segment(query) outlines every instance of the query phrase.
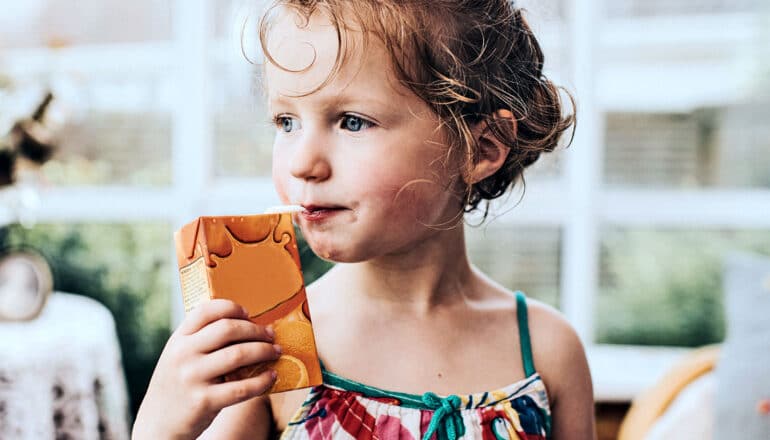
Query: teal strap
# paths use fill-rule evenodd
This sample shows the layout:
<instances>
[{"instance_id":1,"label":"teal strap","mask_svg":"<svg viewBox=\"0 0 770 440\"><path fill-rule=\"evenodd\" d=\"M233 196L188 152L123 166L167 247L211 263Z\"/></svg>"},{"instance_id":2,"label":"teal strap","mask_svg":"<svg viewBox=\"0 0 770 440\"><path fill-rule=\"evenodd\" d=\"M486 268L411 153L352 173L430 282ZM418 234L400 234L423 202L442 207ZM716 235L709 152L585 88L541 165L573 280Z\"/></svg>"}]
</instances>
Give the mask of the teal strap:
<instances>
[{"instance_id":1,"label":"teal strap","mask_svg":"<svg viewBox=\"0 0 770 440\"><path fill-rule=\"evenodd\" d=\"M434 433L438 433L437 437L441 440L455 440L461 437L465 434L465 429L462 417L458 409L461 404L460 398L456 395L451 395L443 399L430 391L422 395L422 400L425 405L434 410L434 412L427 430L423 436L423 440L429 440Z\"/></svg>"},{"instance_id":2,"label":"teal strap","mask_svg":"<svg viewBox=\"0 0 770 440\"><path fill-rule=\"evenodd\" d=\"M520 291L516 291L517 309L517 313L520 341L522 357L525 374L528 377L532 375L536 372L534 365L528 324L528 317L526 299L525 295Z\"/></svg>"}]
</instances>

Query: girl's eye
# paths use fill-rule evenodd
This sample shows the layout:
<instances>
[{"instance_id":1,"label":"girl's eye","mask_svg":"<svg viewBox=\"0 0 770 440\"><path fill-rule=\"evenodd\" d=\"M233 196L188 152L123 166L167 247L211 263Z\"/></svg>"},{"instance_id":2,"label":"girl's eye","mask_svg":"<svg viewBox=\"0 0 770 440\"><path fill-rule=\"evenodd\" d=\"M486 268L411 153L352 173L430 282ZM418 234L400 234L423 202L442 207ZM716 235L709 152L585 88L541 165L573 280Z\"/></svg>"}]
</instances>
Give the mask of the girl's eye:
<instances>
[{"instance_id":1,"label":"girl's eye","mask_svg":"<svg viewBox=\"0 0 770 440\"><path fill-rule=\"evenodd\" d=\"M353 132L357 132L365 128L369 128L374 124L360 117L352 115L344 115L341 121L341 128Z\"/></svg>"},{"instance_id":2,"label":"girl's eye","mask_svg":"<svg viewBox=\"0 0 770 440\"><path fill-rule=\"evenodd\" d=\"M296 130L301 128L301 125L297 119L291 117L285 116L279 116L275 118L276 126L282 131L288 133Z\"/></svg>"}]
</instances>

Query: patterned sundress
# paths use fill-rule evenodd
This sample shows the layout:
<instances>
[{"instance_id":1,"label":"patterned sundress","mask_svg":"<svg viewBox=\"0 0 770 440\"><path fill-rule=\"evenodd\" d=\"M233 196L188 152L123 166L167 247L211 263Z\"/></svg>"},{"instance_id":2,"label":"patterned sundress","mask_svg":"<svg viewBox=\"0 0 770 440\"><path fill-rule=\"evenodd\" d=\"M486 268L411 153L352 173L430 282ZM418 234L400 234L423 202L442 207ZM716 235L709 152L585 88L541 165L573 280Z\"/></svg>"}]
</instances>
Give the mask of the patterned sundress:
<instances>
[{"instance_id":1,"label":"patterned sundress","mask_svg":"<svg viewBox=\"0 0 770 440\"><path fill-rule=\"evenodd\" d=\"M472 439L495 440L503 439L542 440L550 438L551 418L549 403L544 383L534 367L528 325L526 299L522 292L516 292L519 335L526 378L497 390L460 396L439 396L431 392L418 395L388 391L365 385L323 370L323 385L312 388L307 398L281 436L282 440L362 439L405 440L441 440Z\"/></svg>"}]
</instances>

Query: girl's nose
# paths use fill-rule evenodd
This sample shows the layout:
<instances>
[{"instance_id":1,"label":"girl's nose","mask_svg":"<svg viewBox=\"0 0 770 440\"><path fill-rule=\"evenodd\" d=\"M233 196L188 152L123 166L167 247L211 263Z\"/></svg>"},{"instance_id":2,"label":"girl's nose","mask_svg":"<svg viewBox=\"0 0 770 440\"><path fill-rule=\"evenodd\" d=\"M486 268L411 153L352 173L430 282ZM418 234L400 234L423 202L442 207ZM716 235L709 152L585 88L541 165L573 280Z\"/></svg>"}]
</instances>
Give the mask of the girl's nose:
<instances>
[{"instance_id":1,"label":"girl's nose","mask_svg":"<svg viewBox=\"0 0 770 440\"><path fill-rule=\"evenodd\" d=\"M323 181L329 178L331 174L331 168L327 153L321 136L315 136L309 132L305 132L296 148L291 161L290 172L296 178L308 181Z\"/></svg>"}]
</instances>

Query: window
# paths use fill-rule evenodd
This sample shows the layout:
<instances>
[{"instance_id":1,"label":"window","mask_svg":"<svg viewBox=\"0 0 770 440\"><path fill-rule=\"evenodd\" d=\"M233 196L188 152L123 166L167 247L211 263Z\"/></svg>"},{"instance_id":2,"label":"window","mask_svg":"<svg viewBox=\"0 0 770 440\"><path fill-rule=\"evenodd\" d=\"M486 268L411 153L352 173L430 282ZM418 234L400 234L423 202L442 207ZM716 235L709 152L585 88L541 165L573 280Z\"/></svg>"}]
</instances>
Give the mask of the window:
<instances>
[{"instance_id":1,"label":"window","mask_svg":"<svg viewBox=\"0 0 770 440\"><path fill-rule=\"evenodd\" d=\"M82 0L74 4L65 0L37 0L6 5L4 12L5 19L0 20L3 27L3 47L22 48L62 47L130 43L140 43L152 41L166 41L171 39L172 4L171 0L141 0L128 3L115 0Z\"/></svg>"},{"instance_id":2,"label":"window","mask_svg":"<svg viewBox=\"0 0 770 440\"><path fill-rule=\"evenodd\" d=\"M757 3L751 0L682 0L673 2L660 0L647 1L639 0L616 0L607 3L608 15L614 17L670 16L688 14L720 14L738 12L751 12Z\"/></svg>"},{"instance_id":3,"label":"window","mask_svg":"<svg viewBox=\"0 0 770 440\"><path fill-rule=\"evenodd\" d=\"M521 290L531 297L536 298L558 308L559 302L560 236L558 228L503 226L493 221L490 226L472 227L465 228L471 262L497 282L511 290Z\"/></svg>"},{"instance_id":4,"label":"window","mask_svg":"<svg viewBox=\"0 0 770 440\"><path fill-rule=\"evenodd\" d=\"M606 128L606 150L604 176L606 184L616 186L635 186L651 188L758 187L770 188L770 155L764 153L770 150L770 140L764 132L768 131L761 118L770 116L770 110L767 106L751 105L740 105L732 107L698 109L687 113L611 113L607 115Z\"/></svg>"},{"instance_id":5,"label":"window","mask_svg":"<svg viewBox=\"0 0 770 440\"><path fill-rule=\"evenodd\" d=\"M756 252L770 255L770 230L684 229L662 228L607 228L602 231L601 275L597 303L597 342L695 347L722 342L725 332L722 291L722 258L729 252L739 251Z\"/></svg>"}]
</instances>

